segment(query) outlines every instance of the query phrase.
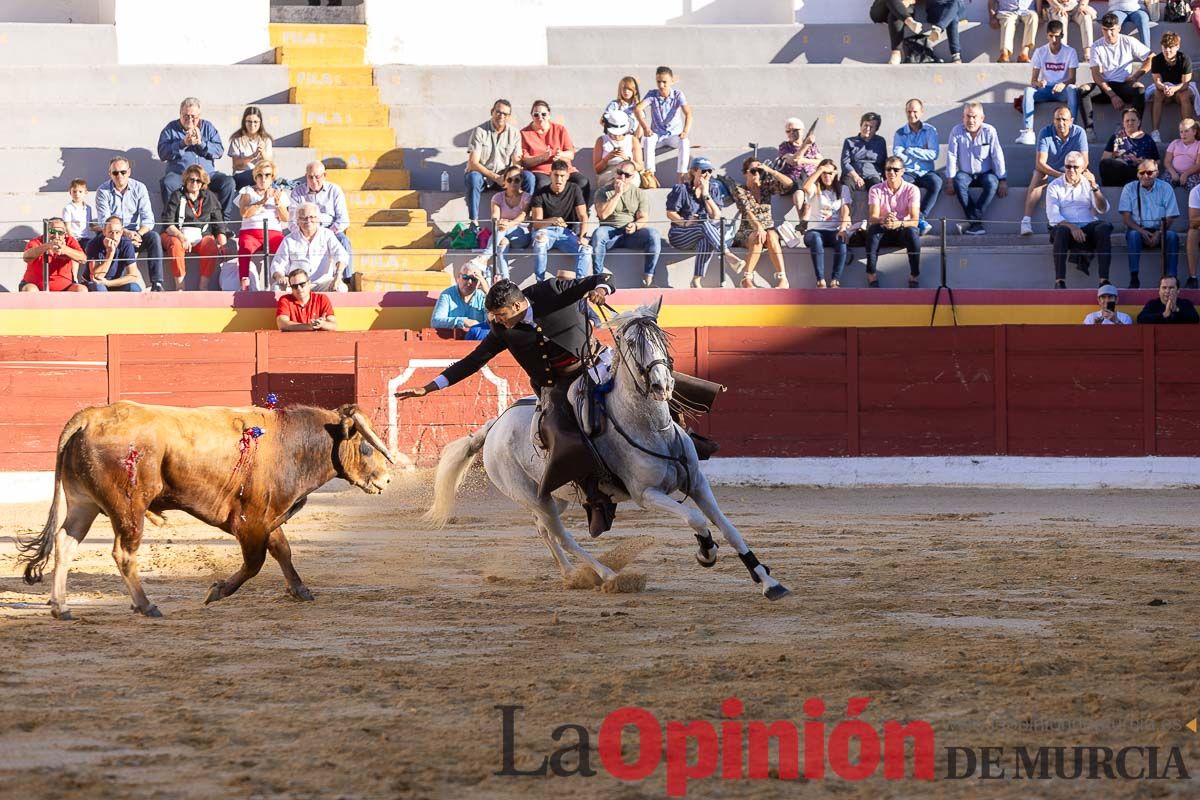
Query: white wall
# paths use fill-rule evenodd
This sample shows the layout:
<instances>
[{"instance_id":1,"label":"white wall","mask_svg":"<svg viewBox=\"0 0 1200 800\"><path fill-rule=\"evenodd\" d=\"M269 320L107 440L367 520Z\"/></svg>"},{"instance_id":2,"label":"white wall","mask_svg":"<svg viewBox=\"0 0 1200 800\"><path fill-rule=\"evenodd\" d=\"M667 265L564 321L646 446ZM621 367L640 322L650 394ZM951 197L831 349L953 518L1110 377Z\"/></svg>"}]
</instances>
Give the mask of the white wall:
<instances>
[{"instance_id":1,"label":"white wall","mask_svg":"<svg viewBox=\"0 0 1200 800\"><path fill-rule=\"evenodd\" d=\"M269 0L108 0L115 3L118 62L124 64L213 64L260 63L271 49L269 38Z\"/></svg>"},{"instance_id":2,"label":"white wall","mask_svg":"<svg viewBox=\"0 0 1200 800\"><path fill-rule=\"evenodd\" d=\"M114 0L0 0L0 22L47 23L103 24L112 24L114 20Z\"/></svg>"},{"instance_id":3,"label":"white wall","mask_svg":"<svg viewBox=\"0 0 1200 800\"><path fill-rule=\"evenodd\" d=\"M796 0L573 0L489 0L438 0L416 3L387 0L366 0L368 35L367 60L374 64L540 65L547 63L546 28L553 27L618 25L793 23ZM839 2L843 0L808 0L808 2ZM653 54L647 54L648 63L654 62Z\"/></svg>"}]
</instances>

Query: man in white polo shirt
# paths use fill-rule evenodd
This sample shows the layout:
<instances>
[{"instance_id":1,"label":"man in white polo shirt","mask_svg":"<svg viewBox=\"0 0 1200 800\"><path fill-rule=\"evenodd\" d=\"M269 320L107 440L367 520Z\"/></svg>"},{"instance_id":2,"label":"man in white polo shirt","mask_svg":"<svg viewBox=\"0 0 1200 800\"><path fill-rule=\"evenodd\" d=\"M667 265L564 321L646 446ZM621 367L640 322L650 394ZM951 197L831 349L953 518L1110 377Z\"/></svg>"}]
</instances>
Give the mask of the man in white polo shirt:
<instances>
[{"instance_id":1,"label":"man in white polo shirt","mask_svg":"<svg viewBox=\"0 0 1200 800\"><path fill-rule=\"evenodd\" d=\"M1087 170L1083 152L1072 152L1066 156L1062 175L1051 182L1046 193L1046 211L1051 230L1055 271L1055 288L1066 288L1066 265L1069 251L1073 251L1077 260L1077 270L1089 275L1088 262L1093 254L1099 258L1100 286L1109 284L1112 225L1099 218L1098 214L1106 213L1109 207L1095 176Z\"/></svg>"},{"instance_id":2,"label":"man in white polo shirt","mask_svg":"<svg viewBox=\"0 0 1200 800\"><path fill-rule=\"evenodd\" d=\"M273 283L284 289L286 285L286 275L293 269L301 268L307 272L314 291L346 291L347 287L342 278L349 256L332 231L321 225L320 209L315 203L307 202L299 205L296 216L297 229L285 237L271 262Z\"/></svg>"}]
</instances>

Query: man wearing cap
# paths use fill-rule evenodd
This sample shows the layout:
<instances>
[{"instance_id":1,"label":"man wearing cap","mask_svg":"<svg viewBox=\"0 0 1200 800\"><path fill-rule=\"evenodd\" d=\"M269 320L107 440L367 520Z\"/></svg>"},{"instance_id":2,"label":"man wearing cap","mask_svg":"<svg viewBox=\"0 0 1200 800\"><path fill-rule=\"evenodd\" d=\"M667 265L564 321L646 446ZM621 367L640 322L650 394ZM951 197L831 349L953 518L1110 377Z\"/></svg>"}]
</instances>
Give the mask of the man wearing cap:
<instances>
[{"instance_id":1,"label":"man wearing cap","mask_svg":"<svg viewBox=\"0 0 1200 800\"><path fill-rule=\"evenodd\" d=\"M431 320L432 327L441 330L448 330L462 333L461 338L468 340L482 340L490 332L485 305L485 290L483 286L483 269L476 258L461 265L457 272L456 284L442 291L435 305Z\"/></svg>"},{"instance_id":2,"label":"man wearing cap","mask_svg":"<svg viewBox=\"0 0 1200 800\"><path fill-rule=\"evenodd\" d=\"M719 182L713 178L713 164L706 157L695 157L684 181L675 185L667 196L666 215L671 223L668 234L668 242L674 249L695 250L696 254L691 288L699 288L713 253L724 252L725 244L722 240L719 221L721 196L725 193ZM729 238L734 232L733 226L729 226Z\"/></svg>"},{"instance_id":3,"label":"man wearing cap","mask_svg":"<svg viewBox=\"0 0 1200 800\"><path fill-rule=\"evenodd\" d=\"M1116 309L1119 293L1115 286L1108 284L1098 288L1097 301L1099 309L1088 314L1083 321L1083 325L1131 325L1133 321L1128 315Z\"/></svg>"}]
</instances>

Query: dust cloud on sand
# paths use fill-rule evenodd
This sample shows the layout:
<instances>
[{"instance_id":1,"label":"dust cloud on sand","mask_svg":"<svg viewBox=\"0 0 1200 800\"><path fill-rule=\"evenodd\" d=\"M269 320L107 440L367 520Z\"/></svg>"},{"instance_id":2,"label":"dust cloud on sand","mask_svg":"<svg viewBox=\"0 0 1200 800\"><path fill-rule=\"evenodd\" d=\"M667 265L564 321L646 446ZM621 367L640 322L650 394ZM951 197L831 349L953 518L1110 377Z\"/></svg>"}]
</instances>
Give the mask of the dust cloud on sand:
<instances>
[{"instance_id":1,"label":"dust cloud on sand","mask_svg":"<svg viewBox=\"0 0 1200 800\"><path fill-rule=\"evenodd\" d=\"M885 719L927 719L937 732L937 775L943 775L945 746L1178 745L1193 775L1200 770L1200 737L1179 727L1200 712L1200 633L1195 602L1200 561L1194 492L1021 492L908 489L833 490L717 488L718 499L762 560L794 595L768 604L725 542L713 570L696 565L692 533L664 515L621 507L613 531L592 542L577 510L567 520L584 546L630 575L626 594L568 588L525 514L474 478L466 487L454 523L440 531L423 530L419 518L429 502L424 476L410 476L378 498L351 491L317 493L287 529L298 570L318 598L311 604L291 600L273 560L232 598L204 607L207 586L237 569L241 557L233 539L178 512L147 533L140 556L146 591L166 616L155 621L134 616L111 558L112 532L101 518L80 550L69 583L75 622L54 622L45 605L49 584L27 587L19 578L11 536L42 528L46 504L0 507L0 796L17 798L430 797L636 798L665 795L663 768L641 784L624 784L604 774L594 751L600 721L621 705L643 706L663 720L718 719L723 698L740 697L748 719L803 721L804 699L822 697L830 726L842 719L848 697L870 696L863 718L879 731ZM777 780L692 782L690 796L768 798L796 792L870 798L973 796L981 781L891 782L878 775L861 784L830 777L795 788ZM495 705L524 705L516 723L516 766L529 770L557 747L549 735L559 724L578 723L592 732L594 778L501 777L501 716ZM1192 782L986 781L988 797L1196 796ZM1029 731L1039 720L1090 726L1086 731Z\"/></svg>"}]
</instances>

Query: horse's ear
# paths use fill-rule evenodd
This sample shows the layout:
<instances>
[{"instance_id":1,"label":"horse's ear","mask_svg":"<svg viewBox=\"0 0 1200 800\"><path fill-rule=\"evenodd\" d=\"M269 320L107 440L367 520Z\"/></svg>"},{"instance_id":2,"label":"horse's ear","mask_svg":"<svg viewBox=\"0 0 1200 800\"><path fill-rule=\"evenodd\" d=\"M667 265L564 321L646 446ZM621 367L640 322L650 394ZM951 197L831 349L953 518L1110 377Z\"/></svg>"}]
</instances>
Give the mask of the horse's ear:
<instances>
[{"instance_id":1,"label":"horse's ear","mask_svg":"<svg viewBox=\"0 0 1200 800\"><path fill-rule=\"evenodd\" d=\"M660 294L659 298L653 308L653 317L657 322L663 301L663 296Z\"/></svg>"}]
</instances>

